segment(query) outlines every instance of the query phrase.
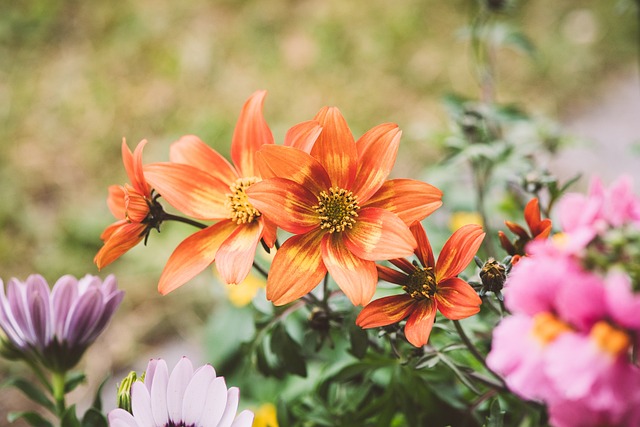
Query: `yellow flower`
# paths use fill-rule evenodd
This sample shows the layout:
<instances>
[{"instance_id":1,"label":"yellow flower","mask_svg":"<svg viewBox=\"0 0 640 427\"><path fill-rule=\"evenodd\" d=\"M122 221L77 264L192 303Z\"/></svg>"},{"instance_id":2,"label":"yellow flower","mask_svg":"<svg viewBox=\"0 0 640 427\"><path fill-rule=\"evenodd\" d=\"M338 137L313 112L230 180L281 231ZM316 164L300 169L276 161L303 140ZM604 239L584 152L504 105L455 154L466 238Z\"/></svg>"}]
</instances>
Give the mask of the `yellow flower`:
<instances>
[{"instance_id":1,"label":"yellow flower","mask_svg":"<svg viewBox=\"0 0 640 427\"><path fill-rule=\"evenodd\" d=\"M258 408L255 412L255 416L254 421L252 427L279 427L277 420L276 406L271 403L265 403Z\"/></svg>"},{"instance_id":2,"label":"yellow flower","mask_svg":"<svg viewBox=\"0 0 640 427\"><path fill-rule=\"evenodd\" d=\"M237 307L243 307L249 304L257 294L258 290L265 287L265 280L252 274L251 274L243 281L237 285L233 284L227 285L227 295L230 302Z\"/></svg>"},{"instance_id":3,"label":"yellow flower","mask_svg":"<svg viewBox=\"0 0 640 427\"><path fill-rule=\"evenodd\" d=\"M476 212L458 211L459 212L454 212L451 216L449 224L450 230L454 232L465 225L472 224L476 224L482 226L483 222L482 218L480 214Z\"/></svg>"}]
</instances>

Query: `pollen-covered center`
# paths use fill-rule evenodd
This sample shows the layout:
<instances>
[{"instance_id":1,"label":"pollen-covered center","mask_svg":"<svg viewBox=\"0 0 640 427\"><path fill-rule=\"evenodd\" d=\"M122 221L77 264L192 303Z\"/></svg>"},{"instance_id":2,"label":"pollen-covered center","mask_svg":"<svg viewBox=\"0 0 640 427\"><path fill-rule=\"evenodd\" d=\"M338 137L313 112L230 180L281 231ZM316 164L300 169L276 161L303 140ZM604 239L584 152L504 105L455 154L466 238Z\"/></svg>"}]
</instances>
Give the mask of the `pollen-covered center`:
<instances>
[{"instance_id":1,"label":"pollen-covered center","mask_svg":"<svg viewBox=\"0 0 640 427\"><path fill-rule=\"evenodd\" d=\"M415 262L413 263L418 268L410 274L407 281L403 287L403 290L409 294L413 298L418 300L429 299L435 295L436 291L436 279L433 271L433 267L422 268L417 266Z\"/></svg>"},{"instance_id":2,"label":"pollen-covered center","mask_svg":"<svg viewBox=\"0 0 640 427\"><path fill-rule=\"evenodd\" d=\"M246 188L261 180L256 177L250 177L248 178L240 178L234 183L230 185L230 190L231 192L226 195L225 206L229 211L229 218L238 224L250 223L262 214L249 202L249 200L245 192Z\"/></svg>"},{"instance_id":3,"label":"pollen-covered center","mask_svg":"<svg viewBox=\"0 0 640 427\"><path fill-rule=\"evenodd\" d=\"M360 209L357 202L357 197L350 191L337 187L331 187L328 192L322 191L318 197L318 204L312 208L317 212L321 225L321 229L326 229L331 233L344 231L346 229L351 229L356 222L358 215L357 211Z\"/></svg>"}]
</instances>

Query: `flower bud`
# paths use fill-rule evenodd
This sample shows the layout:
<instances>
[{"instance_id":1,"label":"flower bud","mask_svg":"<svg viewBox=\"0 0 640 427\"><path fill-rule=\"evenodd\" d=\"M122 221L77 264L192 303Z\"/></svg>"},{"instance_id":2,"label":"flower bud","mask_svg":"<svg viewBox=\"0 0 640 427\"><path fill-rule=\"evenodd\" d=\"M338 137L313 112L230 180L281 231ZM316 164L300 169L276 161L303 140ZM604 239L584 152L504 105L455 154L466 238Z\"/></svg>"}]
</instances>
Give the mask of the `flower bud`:
<instances>
[{"instance_id":1,"label":"flower bud","mask_svg":"<svg viewBox=\"0 0 640 427\"><path fill-rule=\"evenodd\" d=\"M125 410L130 413L132 412L131 403L131 387L137 380L144 381L144 374L138 379L136 371L131 371L118 385L117 396L117 406Z\"/></svg>"}]
</instances>

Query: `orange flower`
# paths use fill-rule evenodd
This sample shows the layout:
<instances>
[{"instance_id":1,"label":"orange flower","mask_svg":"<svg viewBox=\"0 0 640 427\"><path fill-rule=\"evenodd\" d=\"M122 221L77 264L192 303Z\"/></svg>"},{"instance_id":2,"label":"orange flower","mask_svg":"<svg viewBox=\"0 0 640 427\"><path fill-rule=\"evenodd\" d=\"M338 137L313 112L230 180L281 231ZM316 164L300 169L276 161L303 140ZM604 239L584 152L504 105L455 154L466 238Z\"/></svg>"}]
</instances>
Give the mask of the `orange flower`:
<instances>
[{"instance_id":1,"label":"orange flower","mask_svg":"<svg viewBox=\"0 0 640 427\"><path fill-rule=\"evenodd\" d=\"M151 188L143 176L142 151L148 141L142 140L132 154L123 138L121 150L125 169L131 183L123 186L113 185L109 187L109 195L107 201L109 209L118 220L106 228L100 236L105 243L94 258L94 262L100 269L110 264L146 237L152 228L158 229L162 218L153 214L160 208L153 198Z\"/></svg>"},{"instance_id":2,"label":"orange flower","mask_svg":"<svg viewBox=\"0 0 640 427\"><path fill-rule=\"evenodd\" d=\"M510 221L505 221L505 224L512 233L516 234L516 239L512 242L508 239L504 232L500 231L498 233L499 239L503 248L508 254L513 256L512 264L515 264L520 257L526 255L525 251L525 247L528 242L535 239L544 239L548 237L551 231L552 223L549 218L542 220L539 206L539 202L537 198L533 198L527 204L524 211L524 215L529 231L529 232L519 225Z\"/></svg>"},{"instance_id":3,"label":"orange flower","mask_svg":"<svg viewBox=\"0 0 640 427\"><path fill-rule=\"evenodd\" d=\"M286 304L310 292L322 279L328 271L353 304L360 305L369 302L375 291L377 273L374 261L405 256L412 253L416 243L406 224L424 218L440 206L442 193L429 184L407 179L385 181L394 164L401 133L396 124L382 124L368 131L356 143L339 109L325 107L314 118L323 128L309 154L293 147L265 146L258 152L257 159L264 179L247 190L249 201L280 228L297 235L288 239L277 252L270 270L267 285L267 298L277 305Z\"/></svg>"},{"instance_id":4,"label":"orange flower","mask_svg":"<svg viewBox=\"0 0 640 427\"><path fill-rule=\"evenodd\" d=\"M385 297L374 301L366 306L357 317L356 324L364 328L371 328L389 325L400 321L408 317L405 327L406 338L413 346L420 347L427 343L438 310L448 319L457 320L471 316L479 312L481 300L470 285L456 276L463 271L473 258L480 246L485 235L480 226L472 224L464 226L456 231L445 244L436 264L429 241L421 224L417 222L411 226L411 231L418 243L415 253L421 265L415 261L411 263L405 259L397 259L390 261L403 272L384 266L377 265L380 278L389 282L401 285L406 294Z\"/></svg>"},{"instance_id":5,"label":"orange flower","mask_svg":"<svg viewBox=\"0 0 640 427\"><path fill-rule=\"evenodd\" d=\"M145 177L168 203L183 213L197 219L220 221L191 235L180 244L170 257L162 273L158 287L161 294L166 294L187 282L215 261L221 277L229 284L236 284L245 279L253 263L256 248L261 239L271 248L276 240L276 227L265 219L260 212L247 200L246 189L261 180L254 158L255 152L264 145L274 144L272 134L262 114L262 105L267 92L258 90L249 98L243 107L234 132L231 148L232 165L226 159L195 136L185 136L170 146L170 163L156 163L145 166ZM304 145L308 139L316 137L318 125L307 123L288 136L290 144Z\"/></svg>"}]
</instances>

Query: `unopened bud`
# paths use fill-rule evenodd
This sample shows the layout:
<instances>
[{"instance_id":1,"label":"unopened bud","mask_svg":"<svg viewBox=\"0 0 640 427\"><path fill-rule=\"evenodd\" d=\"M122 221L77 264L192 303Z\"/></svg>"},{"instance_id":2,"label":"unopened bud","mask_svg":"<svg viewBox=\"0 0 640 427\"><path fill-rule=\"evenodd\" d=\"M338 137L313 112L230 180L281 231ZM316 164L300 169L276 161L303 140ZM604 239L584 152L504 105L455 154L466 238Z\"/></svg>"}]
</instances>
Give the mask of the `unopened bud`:
<instances>
[{"instance_id":1,"label":"unopened bud","mask_svg":"<svg viewBox=\"0 0 640 427\"><path fill-rule=\"evenodd\" d=\"M136 371L132 371L118 384L117 397L117 406L131 413L132 409L131 404L131 387L137 380L144 381L144 374L138 378Z\"/></svg>"}]
</instances>

